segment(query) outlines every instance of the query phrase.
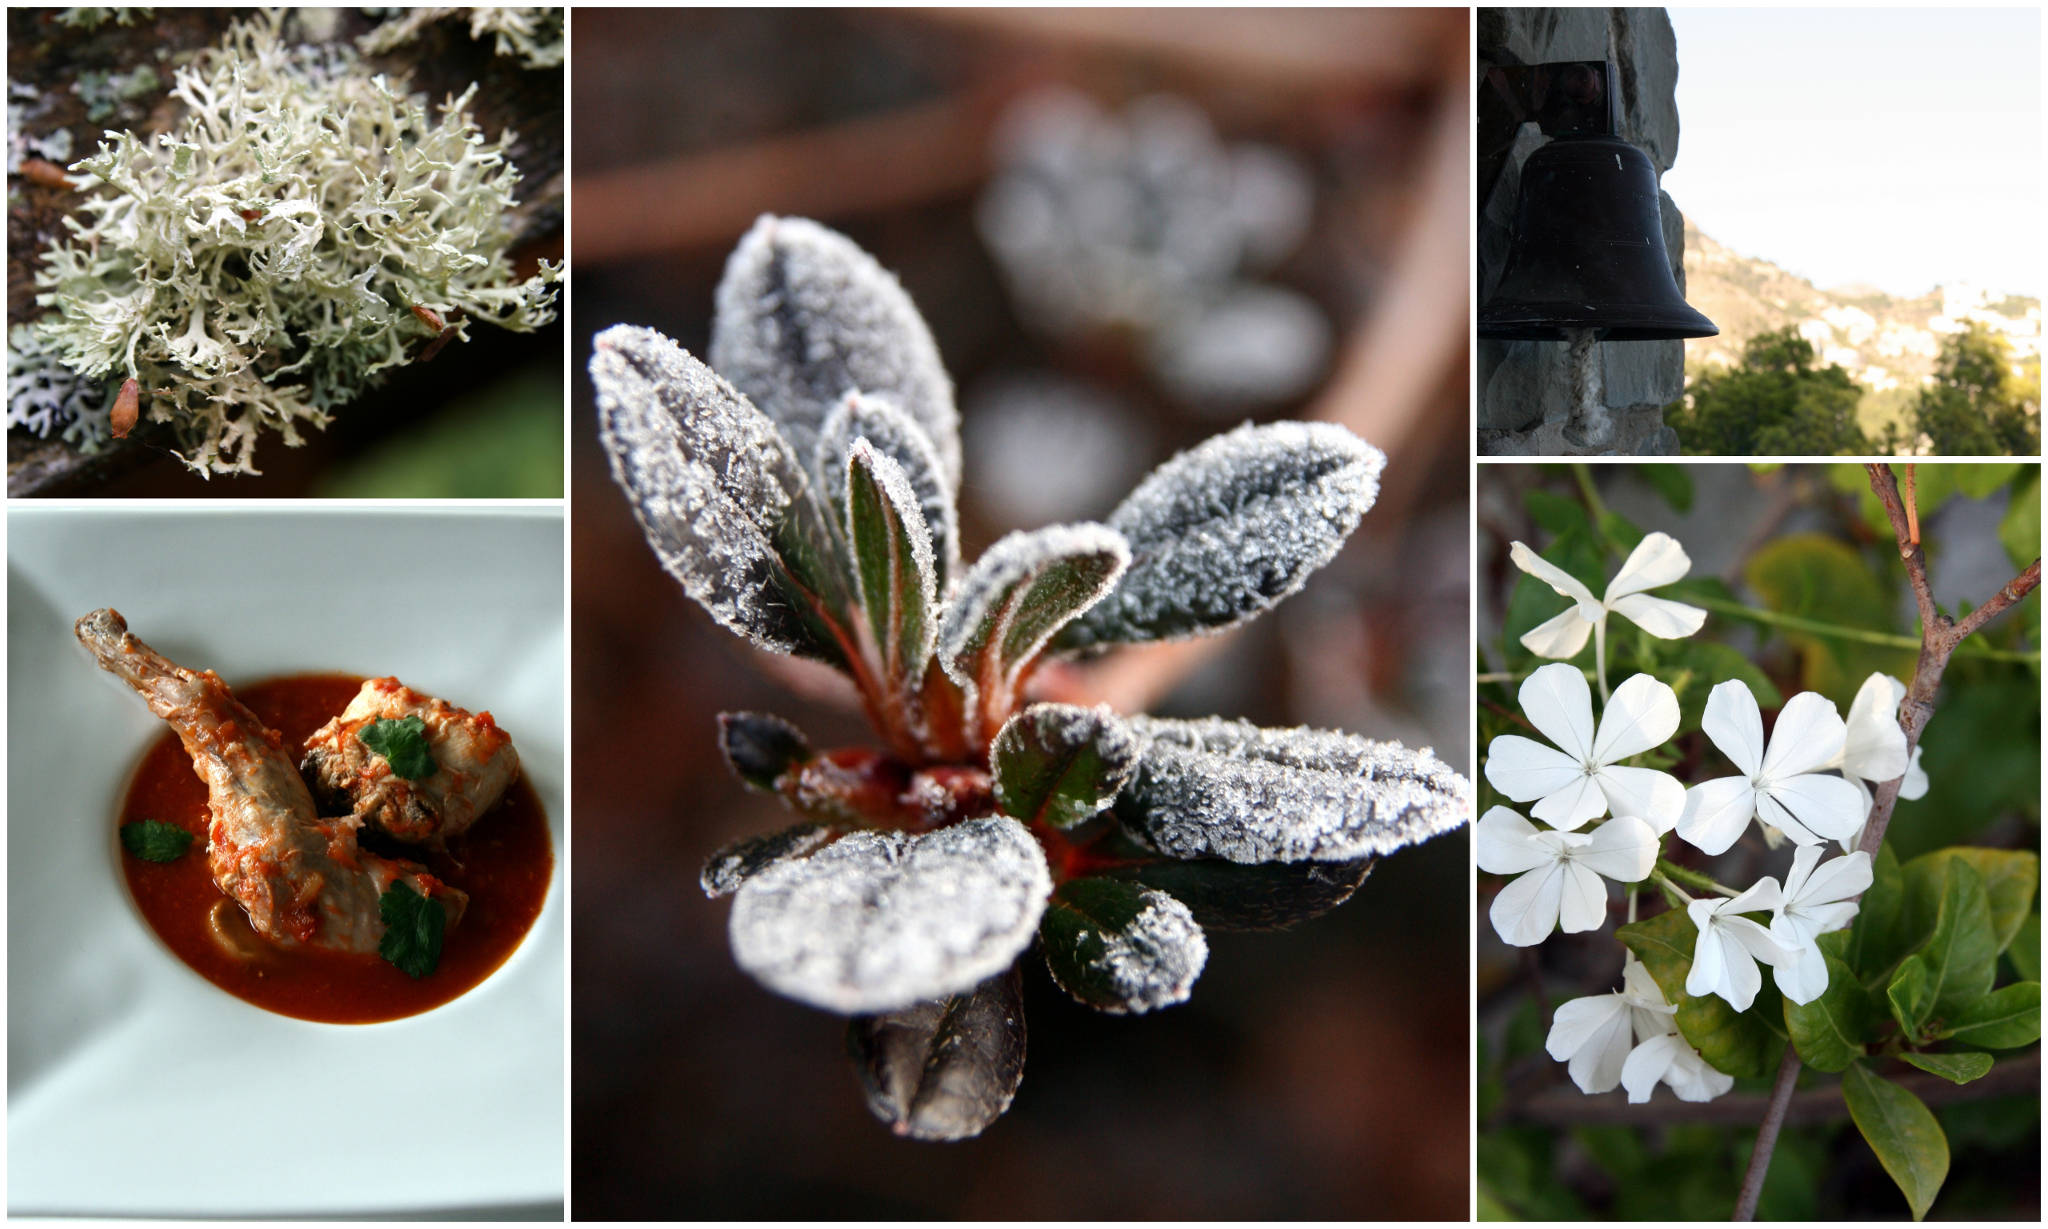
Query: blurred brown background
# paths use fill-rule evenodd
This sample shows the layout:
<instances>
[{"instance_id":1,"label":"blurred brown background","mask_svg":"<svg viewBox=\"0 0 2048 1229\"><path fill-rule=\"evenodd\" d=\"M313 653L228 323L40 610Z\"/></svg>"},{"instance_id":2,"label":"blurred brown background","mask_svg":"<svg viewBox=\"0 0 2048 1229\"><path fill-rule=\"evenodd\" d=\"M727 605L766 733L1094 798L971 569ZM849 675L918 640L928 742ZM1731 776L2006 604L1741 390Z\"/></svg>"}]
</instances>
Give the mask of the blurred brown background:
<instances>
[{"instance_id":1,"label":"blurred brown background","mask_svg":"<svg viewBox=\"0 0 2048 1229\"><path fill-rule=\"evenodd\" d=\"M1134 480L1176 451L1250 416L1337 418L1390 454L1382 497L1342 555L1277 612L1232 637L1106 659L1057 681L1122 708L1324 726L1430 746L1468 773L1467 21L1463 11L837 12L577 9L573 14L575 178L571 188L573 353L580 368L594 331L620 321L654 326L701 353L724 257L758 212L805 214L844 231L898 274L928 320L960 394L968 466L961 506L967 558L1023 523L1104 516ZM844 1050L842 1020L772 996L734 968L724 937L728 903L705 900L695 882L704 857L727 841L790 823L777 802L744 792L717 755L714 715L724 709L772 710L798 723L820 747L871 741L858 715L804 675L721 632L655 564L597 450L590 384L579 375L572 399L574 649L573 1212L577 1217L1466 1218L1469 1204L1469 869L1463 832L1389 859L1343 909L1284 934L1218 934L1191 1003L1140 1018L1107 1018L1072 1003L1025 957L1029 1057L1016 1104L982 1138L953 1146L899 1142L868 1116ZM1143 96L1170 93L1207 113L1219 149L1253 141L1307 168L1314 209L1301 241L1255 279L1308 301L1327 326L1327 356L1308 388L1261 404L1195 405L1153 354L1143 323L1048 325L1020 309L976 222L1004 107L1048 82L1079 88L1109 117Z\"/></svg>"}]
</instances>

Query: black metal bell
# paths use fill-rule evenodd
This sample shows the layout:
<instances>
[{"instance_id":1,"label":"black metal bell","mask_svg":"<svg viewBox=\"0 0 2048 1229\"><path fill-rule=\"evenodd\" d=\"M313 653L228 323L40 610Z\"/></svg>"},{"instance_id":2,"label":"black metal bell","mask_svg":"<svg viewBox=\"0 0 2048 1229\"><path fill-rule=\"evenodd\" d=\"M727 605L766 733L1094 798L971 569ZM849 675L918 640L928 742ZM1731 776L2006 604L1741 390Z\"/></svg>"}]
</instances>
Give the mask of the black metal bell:
<instances>
[{"instance_id":1,"label":"black metal bell","mask_svg":"<svg viewBox=\"0 0 2048 1229\"><path fill-rule=\"evenodd\" d=\"M1602 341L1677 339L1718 335L1717 326L1686 303L1672 276L1661 221L1657 175L1647 155L1632 144L1608 135L1559 138L1533 152L1522 165L1519 194L1505 269L1494 293L1480 311L1479 336L1511 340L1568 340L1572 331L1590 330Z\"/></svg>"}]
</instances>

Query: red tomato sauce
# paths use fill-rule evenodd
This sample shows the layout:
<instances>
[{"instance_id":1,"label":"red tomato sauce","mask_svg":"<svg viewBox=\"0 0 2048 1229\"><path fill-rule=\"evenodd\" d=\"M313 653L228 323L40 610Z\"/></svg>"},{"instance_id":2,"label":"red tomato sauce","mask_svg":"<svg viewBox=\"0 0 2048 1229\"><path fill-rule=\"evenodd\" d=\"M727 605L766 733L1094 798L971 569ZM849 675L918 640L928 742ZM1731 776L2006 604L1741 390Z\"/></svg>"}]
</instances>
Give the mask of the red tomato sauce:
<instances>
[{"instance_id":1,"label":"red tomato sauce","mask_svg":"<svg viewBox=\"0 0 2048 1229\"><path fill-rule=\"evenodd\" d=\"M166 730L146 753L129 786L117 824L151 819L175 824L195 834L191 847L172 863L154 864L121 851L119 857L130 893L150 926L178 957L217 986L253 1004L288 1016L329 1023L369 1023L411 1016L448 1002L476 986L505 961L530 929L543 907L552 875L553 851L546 815L523 771L499 804L439 853L364 831L363 847L425 864L435 876L469 894L469 904L457 923L447 928L439 966L417 981L378 956L302 948L285 950L256 938L254 959L238 958L213 934L208 915L225 897L214 884L207 865L208 793L174 732ZM283 677L236 688L235 695L283 737L285 750L295 760L306 738L345 708L365 680L357 676L322 674Z\"/></svg>"}]
</instances>

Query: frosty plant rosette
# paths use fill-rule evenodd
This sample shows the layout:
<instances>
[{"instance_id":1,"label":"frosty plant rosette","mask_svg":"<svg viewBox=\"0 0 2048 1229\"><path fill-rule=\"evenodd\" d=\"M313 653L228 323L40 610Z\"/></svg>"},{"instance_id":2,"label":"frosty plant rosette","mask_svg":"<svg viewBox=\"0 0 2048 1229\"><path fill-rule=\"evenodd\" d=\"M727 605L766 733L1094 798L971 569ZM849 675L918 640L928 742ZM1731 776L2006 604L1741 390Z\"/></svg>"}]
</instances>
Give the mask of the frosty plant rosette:
<instances>
[{"instance_id":1,"label":"frosty plant rosette","mask_svg":"<svg viewBox=\"0 0 2048 1229\"><path fill-rule=\"evenodd\" d=\"M720 732L729 763L750 786L779 794L804 822L715 853L701 875L707 894L730 897L733 957L768 989L851 1018L850 1043L871 1110L900 1134L931 1140L975 1136L1007 1108L1023 1072L1022 959L1036 941L1054 980L1078 1001L1110 1013L1143 1013L1185 1001L1208 958L1204 929L1274 929L1317 915L1347 900L1376 858L1468 822L1471 786L1430 752L1323 730L1260 728L1238 720L1166 720L1030 699L1034 670L1050 659L1223 631L1272 608L1334 555L1373 501L1384 456L1336 425L1291 423L1236 429L1163 464L1106 520L1010 534L964 565L955 504L961 458L952 388L926 326L897 281L848 240L809 221L764 216L738 245L719 288L708 366L653 330L620 325L599 334L590 366L610 464L660 562L715 620L759 648L821 661L851 679L883 746L816 752L791 724L760 713L725 713Z\"/></svg>"},{"instance_id":2,"label":"frosty plant rosette","mask_svg":"<svg viewBox=\"0 0 2048 1229\"><path fill-rule=\"evenodd\" d=\"M1688 655L1674 645L1699 633L1709 612L1665 593L1691 570L1683 545L1665 533L1644 534L1597 507L1599 530L1623 561L1602 590L1516 540L1508 557L1523 574L1521 646L1543 663L1521 678L1509 722L1529 731L1494 736L1483 751L1483 777L1508 804L1491 806L1474 827L1477 866L1495 877L1487 919L1503 942L1527 949L1562 934L1601 932L1616 912L1615 991L1567 1000L1555 1009L1544 1047L1585 1094L1623 1089L1630 1103L1648 1103L1661 1085L1680 1101L1706 1102L1777 1068L1787 1045L1806 1069L1841 1074L1853 1117L1920 1216L1939 1187L1948 1159L1937 1122L1918 1097L1876 1071L1890 1057L1961 1084L1985 1075L1998 1052L2039 1040L2039 975L2027 951L2012 956L2026 977L1995 989L1999 961L2028 921L2038 881L2038 856L2020 851L1948 847L1901 864L1888 846L1863 847L1876 784L1898 781L1898 797L1921 798L1930 785L1899 716L1907 685L1881 672L1864 679L1845 721L1833 700L1809 690L1780 701L1769 681L1723 645ZM1636 658L1660 664L1703 702L1682 724L1698 730L1732 773L1676 749L1683 707L1672 685L1641 671L1608 690L1609 638L1624 621L1638 632ZM1729 885L1699 865L1750 835L1783 870ZM1570 601L1549 618L1528 599L1539 585ZM1745 677L1713 680L1713 665L1737 667ZM1754 685L1778 711L1768 728ZM1644 886L1666 907L1645 917ZM1593 643L1592 668L1571 664Z\"/></svg>"}]
</instances>

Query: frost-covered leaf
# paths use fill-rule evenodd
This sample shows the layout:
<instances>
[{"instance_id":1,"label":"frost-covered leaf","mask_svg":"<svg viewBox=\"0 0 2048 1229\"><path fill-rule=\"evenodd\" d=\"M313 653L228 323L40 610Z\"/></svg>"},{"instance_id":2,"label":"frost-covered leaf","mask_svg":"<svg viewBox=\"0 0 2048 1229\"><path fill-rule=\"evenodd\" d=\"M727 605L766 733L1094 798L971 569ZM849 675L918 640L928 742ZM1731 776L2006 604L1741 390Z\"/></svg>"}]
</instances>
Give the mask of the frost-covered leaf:
<instances>
[{"instance_id":1,"label":"frost-covered leaf","mask_svg":"<svg viewBox=\"0 0 2048 1229\"><path fill-rule=\"evenodd\" d=\"M1206 961L1208 950L1203 932L1186 905L1162 891L1107 878L1069 880L1055 892L1039 925L1049 970L1056 982L1078 1001L1110 1014L1140 1013L1185 1002Z\"/></svg>"},{"instance_id":2,"label":"frost-covered leaf","mask_svg":"<svg viewBox=\"0 0 2048 1229\"><path fill-rule=\"evenodd\" d=\"M1257 427L1248 425L1205 442L1158 467L1113 513L1107 523L1128 539L1133 564L1114 592L1062 632L1056 647L1071 651L1101 644L1171 639L1219 631L1262 613L1293 593L1337 552L1376 497L1384 455L1342 427L1324 423L1283 422Z\"/></svg>"},{"instance_id":3,"label":"frost-covered leaf","mask_svg":"<svg viewBox=\"0 0 2048 1229\"><path fill-rule=\"evenodd\" d=\"M643 532L663 565L720 624L764 648L840 664L844 661L826 612L840 607L839 584L829 561L829 537L818 520L796 457L769 419L709 368L655 330L619 325L598 334L589 368L598 393L601 438L610 456L613 477L630 497Z\"/></svg>"},{"instance_id":4,"label":"frost-covered leaf","mask_svg":"<svg viewBox=\"0 0 2048 1229\"><path fill-rule=\"evenodd\" d=\"M934 642L936 595L932 544L915 493L899 465L863 439L854 441L848 457L845 503L848 535L853 554L858 591L887 694L902 704L922 683Z\"/></svg>"},{"instance_id":5,"label":"frost-covered leaf","mask_svg":"<svg viewBox=\"0 0 2048 1229\"><path fill-rule=\"evenodd\" d=\"M852 832L805 858L780 862L743 881L735 897L729 929L736 963L771 989L816 1007L850 1014L893 1011L924 1000L964 992L1009 965L1030 942L1052 884L1042 849L1021 824L993 815L918 835L889 831Z\"/></svg>"},{"instance_id":6,"label":"frost-covered leaf","mask_svg":"<svg viewBox=\"0 0 2048 1229\"><path fill-rule=\"evenodd\" d=\"M1008 1108L1023 1075L1026 1035L1019 968L1014 966L965 993L918 1003L886 1014L854 1017L849 1023L848 1042L871 1113L899 1135L926 1141L952 1141L977 1136Z\"/></svg>"},{"instance_id":7,"label":"frost-covered leaf","mask_svg":"<svg viewBox=\"0 0 2048 1229\"><path fill-rule=\"evenodd\" d=\"M767 412L804 456L809 454L828 415L850 390L888 397L924 430L936 452L949 488L958 489L961 450L953 391L928 328L896 278L846 237L808 220L762 216L730 256L717 295L710 350L712 364Z\"/></svg>"},{"instance_id":8,"label":"frost-covered leaf","mask_svg":"<svg viewBox=\"0 0 2048 1229\"><path fill-rule=\"evenodd\" d=\"M724 712L718 715L721 749L736 774L751 787L773 792L778 778L795 766L812 757L812 752L802 733L792 724L774 715L755 712Z\"/></svg>"},{"instance_id":9,"label":"frost-covered leaf","mask_svg":"<svg viewBox=\"0 0 2048 1229\"><path fill-rule=\"evenodd\" d=\"M847 458L854 442L865 438L877 453L896 461L908 478L931 536L937 589L943 596L949 579L957 573L959 545L955 494L931 441L920 426L886 398L853 393L844 399L826 420L812 462L819 488L836 501L844 498Z\"/></svg>"},{"instance_id":10,"label":"frost-covered leaf","mask_svg":"<svg viewBox=\"0 0 2048 1229\"><path fill-rule=\"evenodd\" d=\"M708 859L700 875L700 884L708 898L716 898L736 892L744 881L768 867L788 859L805 857L834 838L839 830L825 824L805 823L772 834L744 839L725 846Z\"/></svg>"},{"instance_id":11,"label":"frost-covered leaf","mask_svg":"<svg viewBox=\"0 0 2048 1229\"><path fill-rule=\"evenodd\" d=\"M1134 717L1130 725L1147 745L1137 772L1115 801L1116 815L1154 846L1176 858L1214 856L1241 863L1339 861L1382 855L1464 825L1470 819L1471 785L1426 749L1412 750L1397 743L1371 741L1334 731L1263 729L1249 723L1214 718L1191 721Z\"/></svg>"},{"instance_id":12,"label":"frost-covered leaf","mask_svg":"<svg viewBox=\"0 0 2048 1229\"><path fill-rule=\"evenodd\" d=\"M1021 674L1058 630L1102 598L1122 575L1130 556L1123 536L1100 525L1077 524L1009 534L989 548L963 578L942 619L938 643L939 660L948 675L985 705L991 697L1008 695Z\"/></svg>"},{"instance_id":13,"label":"frost-covered leaf","mask_svg":"<svg viewBox=\"0 0 2048 1229\"><path fill-rule=\"evenodd\" d=\"M1117 794L1136 766L1140 746L1128 726L1105 705L1094 708L1040 703L1009 719L992 745L991 764L996 796L1005 813L1025 821L1041 820L1057 828L1067 828L1099 814Z\"/></svg>"}]
</instances>

